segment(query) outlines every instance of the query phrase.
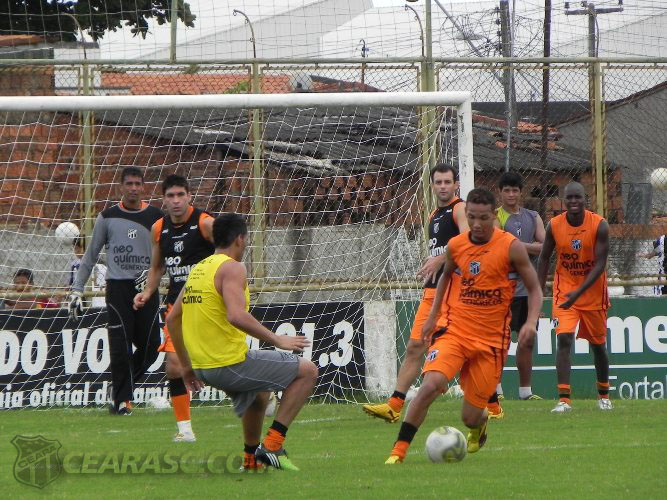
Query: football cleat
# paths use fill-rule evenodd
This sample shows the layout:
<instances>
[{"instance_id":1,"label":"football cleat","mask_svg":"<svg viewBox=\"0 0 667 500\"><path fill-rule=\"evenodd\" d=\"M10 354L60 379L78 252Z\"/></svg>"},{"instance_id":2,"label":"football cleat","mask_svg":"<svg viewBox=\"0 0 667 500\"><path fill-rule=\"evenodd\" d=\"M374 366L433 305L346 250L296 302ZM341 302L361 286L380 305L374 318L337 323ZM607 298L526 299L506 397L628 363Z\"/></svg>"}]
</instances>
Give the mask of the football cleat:
<instances>
[{"instance_id":1,"label":"football cleat","mask_svg":"<svg viewBox=\"0 0 667 500\"><path fill-rule=\"evenodd\" d=\"M262 472L268 469L264 464L257 461L255 455L250 455L244 454L243 463L242 467L240 469L241 471L252 472Z\"/></svg>"},{"instance_id":2,"label":"football cleat","mask_svg":"<svg viewBox=\"0 0 667 500\"><path fill-rule=\"evenodd\" d=\"M403 458L400 457L396 455L390 455L388 459L385 461L385 465L394 465L403 463Z\"/></svg>"},{"instance_id":3,"label":"football cleat","mask_svg":"<svg viewBox=\"0 0 667 500\"><path fill-rule=\"evenodd\" d=\"M607 398L599 398L598 401L598 408L601 410L605 411L612 410L613 406L611 400Z\"/></svg>"},{"instance_id":4,"label":"football cleat","mask_svg":"<svg viewBox=\"0 0 667 500\"><path fill-rule=\"evenodd\" d=\"M543 398L535 394L531 394L530 396L524 398L520 398L520 399L525 401L532 400L543 400Z\"/></svg>"},{"instance_id":5,"label":"football cleat","mask_svg":"<svg viewBox=\"0 0 667 500\"><path fill-rule=\"evenodd\" d=\"M363 411L369 415L378 418L382 419L389 423L394 423L399 421L400 417L400 412L395 411L386 403L381 403L383 404L371 405L369 404L363 405Z\"/></svg>"},{"instance_id":6,"label":"football cleat","mask_svg":"<svg viewBox=\"0 0 667 500\"><path fill-rule=\"evenodd\" d=\"M173 436L172 441L175 442L196 442L196 438L193 432L179 432Z\"/></svg>"},{"instance_id":7,"label":"football cleat","mask_svg":"<svg viewBox=\"0 0 667 500\"><path fill-rule=\"evenodd\" d=\"M109 407L109 413L112 415L121 415L128 416L132 414L132 409L133 409L131 401L123 401L118 404L119 405L113 404Z\"/></svg>"},{"instance_id":8,"label":"football cleat","mask_svg":"<svg viewBox=\"0 0 667 500\"><path fill-rule=\"evenodd\" d=\"M571 405L566 402L562 401L559 401L555 407L551 410L551 413L563 413L570 412L572 409Z\"/></svg>"},{"instance_id":9,"label":"football cleat","mask_svg":"<svg viewBox=\"0 0 667 500\"><path fill-rule=\"evenodd\" d=\"M499 411L495 412L488 408L488 418L491 419L499 420L504 419L505 415L504 409L503 408L499 406Z\"/></svg>"},{"instance_id":10,"label":"football cleat","mask_svg":"<svg viewBox=\"0 0 667 500\"><path fill-rule=\"evenodd\" d=\"M487 429L488 419L481 427L472 429L469 432L467 436L467 449L468 453L474 453L478 451L482 447L483 447L487 439Z\"/></svg>"},{"instance_id":11,"label":"football cleat","mask_svg":"<svg viewBox=\"0 0 667 500\"><path fill-rule=\"evenodd\" d=\"M294 465L288 457L286 452L283 447L280 450L273 452L266 449L263 444L259 446L255 452L255 457L257 461L267 466L270 466L278 469L294 471L299 471L300 469Z\"/></svg>"}]
</instances>

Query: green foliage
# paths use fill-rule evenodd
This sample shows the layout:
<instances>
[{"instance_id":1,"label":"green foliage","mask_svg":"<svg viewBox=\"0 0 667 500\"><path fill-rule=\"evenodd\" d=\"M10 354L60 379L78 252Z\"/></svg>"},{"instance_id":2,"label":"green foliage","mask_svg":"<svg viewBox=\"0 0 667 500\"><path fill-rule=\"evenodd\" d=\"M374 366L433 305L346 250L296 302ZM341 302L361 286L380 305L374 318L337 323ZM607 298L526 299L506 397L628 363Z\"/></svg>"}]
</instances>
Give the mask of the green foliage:
<instances>
[{"instance_id":1,"label":"green foliage","mask_svg":"<svg viewBox=\"0 0 667 500\"><path fill-rule=\"evenodd\" d=\"M132 33L145 38L148 31L147 19L155 18L159 26L171 21L171 0L80 0L76 1L36 0L7 0L7 9L1 9L7 13L0 17L0 34L34 34L44 36L51 40L75 41L78 28L74 20L65 14L73 15L87 34L96 40L102 38L107 30L115 31L125 25L132 27ZM178 0L178 17L187 27L193 27L196 16L191 13L189 4L182 0Z\"/></svg>"},{"instance_id":2,"label":"green foliage","mask_svg":"<svg viewBox=\"0 0 667 500\"><path fill-rule=\"evenodd\" d=\"M437 399L410 449L406 462L398 466L384 466L400 427L365 416L358 405L313 404L306 407L289 429L286 446L294 463L302 469L299 473L276 471L261 475L239 474L236 469L220 474L207 472L207 460L241 453L243 444L240 421L228 407L193 408L192 421L197 437L197 443L171 443L176 428L172 411L135 410L131 417L112 417L104 410L3 410L0 420L0 483L7 498L49 497L64 498L115 498L130 495L134 498L266 498L342 498L382 498L660 498L664 497L664 451L667 446L667 434L663 430L667 415L667 400L643 401L616 401L613 412L600 412L594 400L574 400L572 413L562 415L549 414L555 401L505 401L506 419L490 422L488 443L481 451L455 464L431 464L423 451L428 432L441 425L452 425L466 432L460 420L461 400ZM12 472L17 454L10 442L15 435L37 436L58 440L62 446L59 452L61 459L69 453L91 453L93 463L101 464L104 456L121 454L145 457L151 454L177 454L201 471L172 473L115 474L108 470L104 473L80 474L64 473L41 491L15 482ZM265 419L265 429L272 421Z\"/></svg>"}]
</instances>

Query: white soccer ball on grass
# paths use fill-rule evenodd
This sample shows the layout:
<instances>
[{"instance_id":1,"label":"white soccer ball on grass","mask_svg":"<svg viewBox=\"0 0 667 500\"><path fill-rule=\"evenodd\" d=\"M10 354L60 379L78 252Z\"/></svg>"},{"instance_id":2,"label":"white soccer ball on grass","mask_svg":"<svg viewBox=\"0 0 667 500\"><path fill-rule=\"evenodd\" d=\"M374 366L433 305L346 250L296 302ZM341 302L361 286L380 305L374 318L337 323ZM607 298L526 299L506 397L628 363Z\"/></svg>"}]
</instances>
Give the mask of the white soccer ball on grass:
<instances>
[{"instance_id":1,"label":"white soccer ball on grass","mask_svg":"<svg viewBox=\"0 0 667 500\"><path fill-rule=\"evenodd\" d=\"M462 461L467 453L467 441L463 433L454 427L446 426L442 426L431 432L427 438L425 447L428 458L435 463L449 463Z\"/></svg>"},{"instance_id":2,"label":"white soccer ball on grass","mask_svg":"<svg viewBox=\"0 0 667 500\"><path fill-rule=\"evenodd\" d=\"M71 245L74 243L75 239L79 237L80 231L77 225L71 222L63 222L57 226L55 231L55 235L58 241L63 245Z\"/></svg>"}]
</instances>

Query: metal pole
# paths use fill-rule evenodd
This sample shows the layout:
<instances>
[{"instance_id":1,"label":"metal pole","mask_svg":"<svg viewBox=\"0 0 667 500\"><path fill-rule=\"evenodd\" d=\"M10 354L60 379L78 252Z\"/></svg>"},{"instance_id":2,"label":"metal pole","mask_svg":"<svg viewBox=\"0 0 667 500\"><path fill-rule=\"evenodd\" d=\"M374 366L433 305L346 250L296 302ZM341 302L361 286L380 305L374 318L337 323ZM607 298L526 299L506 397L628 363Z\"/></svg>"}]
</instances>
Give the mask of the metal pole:
<instances>
[{"instance_id":1,"label":"metal pole","mask_svg":"<svg viewBox=\"0 0 667 500\"><path fill-rule=\"evenodd\" d=\"M605 203L606 197L603 131L602 75L601 65L598 61L592 65L593 103L593 121L593 154L595 178L595 190L596 212L603 217L605 216Z\"/></svg>"},{"instance_id":2,"label":"metal pole","mask_svg":"<svg viewBox=\"0 0 667 500\"><path fill-rule=\"evenodd\" d=\"M171 12L170 16L171 21L170 28L170 62L176 62L176 51L177 33L178 11L178 0L171 0Z\"/></svg>"},{"instance_id":3,"label":"metal pole","mask_svg":"<svg viewBox=\"0 0 667 500\"><path fill-rule=\"evenodd\" d=\"M86 244L86 248L92 236L93 226L93 208L94 204L93 195L93 171L92 148L92 112L88 110L84 110L82 114L83 120L82 141L83 193L83 232ZM87 96L91 94L91 89L90 70L88 64L84 64L82 69L83 87L82 91L83 95Z\"/></svg>"},{"instance_id":4,"label":"metal pole","mask_svg":"<svg viewBox=\"0 0 667 500\"><path fill-rule=\"evenodd\" d=\"M252 139L252 150L253 202L252 214L253 242L252 260L254 283L260 285L266 276L265 261L265 238L266 222L264 188L264 180L262 130L262 110L258 108L252 108L252 115L251 131ZM252 78L251 85L252 93L257 94L261 93L261 82L258 63L252 63Z\"/></svg>"}]
</instances>

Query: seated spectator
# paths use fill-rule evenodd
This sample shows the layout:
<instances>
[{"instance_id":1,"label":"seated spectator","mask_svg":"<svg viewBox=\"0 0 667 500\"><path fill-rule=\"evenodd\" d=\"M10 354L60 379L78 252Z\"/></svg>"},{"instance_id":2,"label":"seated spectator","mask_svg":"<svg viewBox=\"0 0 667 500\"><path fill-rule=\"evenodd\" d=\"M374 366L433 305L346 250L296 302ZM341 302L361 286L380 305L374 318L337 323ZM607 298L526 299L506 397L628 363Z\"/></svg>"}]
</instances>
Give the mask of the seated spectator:
<instances>
[{"instance_id":1,"label":"seated spectator","mask_svg":"<svg viewBox=\"0 0 667 500\"><path fill-rule=\"evenodd\" d=\"M15 272L13 280L14 286L14 291L21 294L19 298L15 299L5 299L5 307L9 308L18 309L47 308L56 308L60 306L50 298L46 297L36 297L30 294L34 286L34 276L32 271L22 267Z\"/></svg>"}]
</instances>

